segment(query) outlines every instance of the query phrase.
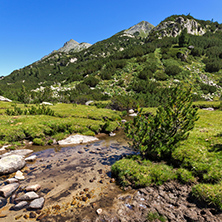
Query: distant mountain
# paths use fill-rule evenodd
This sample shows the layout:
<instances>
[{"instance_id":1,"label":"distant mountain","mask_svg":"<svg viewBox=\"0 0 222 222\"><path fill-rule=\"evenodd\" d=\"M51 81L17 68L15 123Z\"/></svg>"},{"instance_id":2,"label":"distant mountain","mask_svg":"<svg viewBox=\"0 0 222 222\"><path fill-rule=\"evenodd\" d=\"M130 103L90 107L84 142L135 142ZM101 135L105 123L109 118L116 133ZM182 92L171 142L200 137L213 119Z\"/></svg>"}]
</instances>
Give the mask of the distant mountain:
<instances>
[{"instance_id":1,"label":"distant mountain","mask_svg":"<svg viewBox=\"0 0 222 222\"><path fill-rule=\"evenodd\" d=\"M91 46L93 44L87 43L79 43L76 41L72 39L71 39L63 45L64 46L58 49L59 50L54 50L53 52L48 55L44 56L42 59L44 59L52 54L56 53L61 52L69 53L70 51L75 52L79 52Z\"/></svg>"}]
</instances>

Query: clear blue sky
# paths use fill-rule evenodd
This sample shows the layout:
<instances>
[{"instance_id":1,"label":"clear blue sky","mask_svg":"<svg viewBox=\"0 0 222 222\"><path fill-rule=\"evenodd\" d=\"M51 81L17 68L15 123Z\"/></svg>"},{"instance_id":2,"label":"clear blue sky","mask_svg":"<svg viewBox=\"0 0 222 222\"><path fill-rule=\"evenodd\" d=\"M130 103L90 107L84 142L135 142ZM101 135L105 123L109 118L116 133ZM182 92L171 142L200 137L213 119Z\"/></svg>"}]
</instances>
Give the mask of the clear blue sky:
<instances>
[{"instance_id":1,"label":"clear blue sky","mask_svg":"<svg viewBox=\"0 0 222 222\"><path fill-rule=\"evenodd\" d=\"M79 42L87 42L92 44L107 38L120 31L128 28L143 20L147 21L156 26L167 17L174 14L190 14L197 19L212 20L222 23L222 0L213 0L209 1L203 0L188 0L184 1L172 0L167 1L165 0L101 0L48 0L0 0L0 76L10 74L13 70L21 68L38 60L52 51L61 47L68 40L73 39Z\"/></svg>"}]
</instances>

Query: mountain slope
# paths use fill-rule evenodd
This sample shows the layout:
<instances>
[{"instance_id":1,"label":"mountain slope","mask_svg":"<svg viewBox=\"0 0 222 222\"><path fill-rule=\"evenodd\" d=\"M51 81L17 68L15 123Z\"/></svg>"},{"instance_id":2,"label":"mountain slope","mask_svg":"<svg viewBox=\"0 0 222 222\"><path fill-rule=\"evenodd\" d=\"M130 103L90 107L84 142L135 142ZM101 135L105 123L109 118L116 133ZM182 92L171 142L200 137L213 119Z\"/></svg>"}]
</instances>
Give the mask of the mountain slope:
<instances>
[{"instance_id":1,"label":"mountain slope","mask_svg":"<svg viewBox=\"0 0 222 222\"><path fill-rule=\"evenodd\" d=\"M144 106L156 106L164 102L167 89L174 84L179 82L187 86L193 86L194 98L210 100L221 97L222 75L222 25L208 21L196 20L192 17L183 15L179 16L175 15L166 19L155 28L151 29L148 23L142 22L137 25L122 31L105 40L98 42L90 47L79 52L69 50L68 53L63 51L57 52L20 70L16 70L11 74L0 81L1 94L8 98L25 102L30 102L53 101L83 103L88 100L112 100L113 108L122 110L121 106L139 103ZM147 38L142 38L137 34L145 32L146 29L149 34ZM185 42L181 41L181 32L186 29L188 33L184 33ZM175 27L179 28L174 38ZM161 36L162 32L170 34L166 36ZM193 31L189 32L189 27L193 27ZM72 40L73 45L77 44Z\"/></svg>"}]
</instances>

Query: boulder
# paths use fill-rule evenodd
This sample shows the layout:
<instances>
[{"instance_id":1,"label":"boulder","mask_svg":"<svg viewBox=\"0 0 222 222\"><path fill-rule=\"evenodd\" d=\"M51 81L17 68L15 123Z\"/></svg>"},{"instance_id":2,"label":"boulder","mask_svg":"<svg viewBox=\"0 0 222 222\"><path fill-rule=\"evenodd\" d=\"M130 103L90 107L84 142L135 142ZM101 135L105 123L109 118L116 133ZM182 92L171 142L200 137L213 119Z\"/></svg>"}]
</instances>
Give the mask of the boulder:
<instances>
[{"instance_id":1,"label":"boulder","mask_svg":"<svg viewBox=\"0 0 222 222\"><path fill-rule=\"evenodd\" d=\"M15 179L22 180L26 179L25 178L23 174L20 170L18 170L15 175Z\"/></svg>"},{"instance_id":2,"label":"boulder","mask_svg":"<svg viewBox=\"0 0 222 222\"><path fill-rule=\"evenodd\" d=\"M59 141L58 142L59 145L63 145L78 144L91 142L99 140L98 139L98 138L91 136L87 136L76 134L77 135L72 135L67 138L63 140Z\"/></svg>"},{"instance_id":3,"label":"boulder","mask_svg":"<svg viewBox=\"0 0 222 222\"><path fill-rule=\"evenodd\" d=\"M9 155L11 156L6 156L0 159L0 175L12 173L17 171L18 170L23 168L24 167L26 163L23 157L24 156L16 155Z\"/></svg>"},{"instance_id":4,"label":"boulder","mask_svg":"<svg viewBox=\"0 0 222 222\"><path fill-rule=\"evenodd\" d=\"M26 158L25 157L25 161L27 161L32 162L36 160L37 156L35 155L31 155L33 156L30 156Z\"/></svg>"},{"instance_id":5,"label":"boulder","mask_svg":"<svg viewBox=\"0 0 222 222\"><path fill-rule=\"evenodd\" d=\"M20 149L18 150L13 150L9 152L5 153L1 155L0 154L0 158L1 158L12 155L18 155L23 157L27 155L32 153L34 151L30 149Z\"/></svg>"},{"instance_id":6,"label":"boulder","mask_svg":"<svg viewBox=\"0 0 222 222\"><path fill-rule=\"evenodd\" d=\"M26 201L22 201L20 202L13 207L14 210L20 210L28 205L28 202Z\"/></svg>"},{"instance_id":7,"label":"boulder","mask_svg":"<svg viewBox=\"0 0 222 222\"><path fill-rule=\"evenodd\" d=\"M9 184L4 186L0 188L0 196L1 196L5 198L9 197L14 191L18 189L19 185L18 183L11 183L13 184Z\"/></svg>"},{"instance_id":8,"label":"boulder","mask_svg":"<svg viewBox=\"0 0 222 222\"><path fill-rule=\"evenodd\" d=\"M43 197L36 199L31 202L29 206L29 208L34 209L41 209L43 207L44 203L44 201L45 201Z\"/></svg>"},{"instance_id":9,"label":"boulder","mask_svg":"<svg viewBox=\"0 0 222 222\"><path fill-rule=\"evenodd\" d=\"M13 101L9 99L2 96L0 96L0 101L8 102L12 102Z\"/></svg>"},{"instance_id":10,"label":"boulder","mask_svg":"<svg viewBox=\"0 0 222 222\"><path fill-rule=\"evenodd\" d=\"M39 105L48 105L53 106L53 104L48 102L43 102Z\"/></svg>"},{"instance_id":11,"label":"boulder","mask_svg":"<svg viewBox=\"0 0 222 222\"><path fill-rule=\"evenodd\" d=\"M13 183L17 183L18 181L18 179L14 178L9 178L5 181L9 184Z\"/></svg>"},{"instance_id":12,"label":"boulder","mask_svg":"<svg viewBox=\"0 0 222 222\"><path fill-rule=\"evenodd\" d=\"M41 187L41 185L37 184L33 185L29 185L24 189L28 192L29 191L36 191L40 189Z\"/></svg>"},{"instance_id":13,"label":"boulder","mask_svg":"<svg viewBox=\"0 0 222 222\"><path fill-rule=\"evenodd\" d=\"M27 193L17 198L16 197L16 201L26 201L33 200L39 198L39 195L37 194L33 191L29 192L27 192Z\"/></svg>"}]
</instances>

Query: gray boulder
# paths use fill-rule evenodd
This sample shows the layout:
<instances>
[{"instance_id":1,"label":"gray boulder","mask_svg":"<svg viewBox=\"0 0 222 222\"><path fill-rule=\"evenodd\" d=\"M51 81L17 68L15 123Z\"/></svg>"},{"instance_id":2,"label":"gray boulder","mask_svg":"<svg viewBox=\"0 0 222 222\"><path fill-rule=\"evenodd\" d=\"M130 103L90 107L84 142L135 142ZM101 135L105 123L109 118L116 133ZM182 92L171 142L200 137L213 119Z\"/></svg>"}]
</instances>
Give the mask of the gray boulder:
<instances>
[{"instance_id":1,"label":"gray boulder","mask_svg":"<svg viewBox=\"0 0 222 222\"><path fill-rule=\"evenodd\" d=\"M18 150L13 150L9 152L5 153L1 155L0 154L0 158L1 158L12 155L16 155L23 156L23 157L27 155L32 153L34 151L30 149L20 149Z\"/></svg>"},{"instance_id":2,"label":"gray boulder","mask_svg":"<svg viewBox=\"0 0 222 222\"><path fill-rule=\"evenodd\" d=\"M0 175L12 173L17 171L18 170L23 168L24 167L26 163L23 157L24 156L16 155L9 155L11 156L6 156L0 159Z\"/></svg>"},{"instance_id":3,"label":"gray boulder","mask_svg":"<svg viewBox=\"0 0 222 222\"><path fill-rule=\"evenodd\" d=\"M29 192L27 192L27 193L17 198L16 197L16 201L26 201L35 199L39 198L39 195L37 194L33 191Z\"/></svg>"},{"instance_id":4,"label":"gray boulder","mask_svg":"<svg viewBox=\"0 0 222 222\"><path fill-rule=\"evenodd\" d=\"M34 209L41 209L43 207L44 203L44 201L45 201L43 197L36 199L31 202L29 206L29 208Z\"/></svg>"},{"instance_id":5,"label":"gray boulder","mask_svg":"<svg viewBox=\"0 0 222 222\"><path fill-rule=\"evenodd\" d=\"M22 201L20 202L13 207L14 210L20 210L28 205L28 202L26 201Z\"/></svg>"}]
</instances>

